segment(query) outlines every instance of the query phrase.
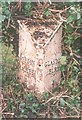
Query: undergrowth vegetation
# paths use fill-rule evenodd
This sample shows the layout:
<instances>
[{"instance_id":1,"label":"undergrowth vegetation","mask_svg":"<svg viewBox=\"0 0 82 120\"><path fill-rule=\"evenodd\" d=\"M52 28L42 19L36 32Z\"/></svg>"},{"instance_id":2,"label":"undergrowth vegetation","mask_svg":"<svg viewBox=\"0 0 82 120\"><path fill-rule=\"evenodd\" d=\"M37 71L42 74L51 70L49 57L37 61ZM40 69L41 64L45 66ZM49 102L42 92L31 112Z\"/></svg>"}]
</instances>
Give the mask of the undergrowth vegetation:
<instances>
[{"instance_id":1,"label":"undergrowth vegetation","mask_svg":"<svg viewBox=\"0 0 82 120\"><path fill-rule=\"evenodd\" d=\"M50 3L43 4L45 3L41 3L21 2L10 2L10 0L7 0L7 2L1 2L0 0L0 3L2 7L2 13L0 16L0 25L2 25L2 46L0 49L2 52L2 97L2 114L3 118L14 118L12 117L19 118L34 118L38 117L43 118L56 118L61 117L65 118L72 117L78 118L80 116L81 108L80 104L81 86L81 79L80 77L82 73L81 70L81 65L80 67L82 57L80 51L80 46L81 48L80 41L80 32L82 32L82 30L80 29L82 22L80 11L82 10L80 3L56 3L48 4ZM25 17L30 17L33 19L39 19L43 20L53 18L54 22L60 18L63 23L62 28L63 28L62 47L62 56L60 61L61 65L60 69L62 73L62 77L60 85L51 92L47 92L43 94L43 95L39 97L33 93L26 92L25 88L23 84L21 86L18 80L18 56L17 58L18 50L18 39L15 35L19 34L18 33L18 28L16 27L17 23L16 20L18 19L22 19Z\"/></svg>"}]
</instances>

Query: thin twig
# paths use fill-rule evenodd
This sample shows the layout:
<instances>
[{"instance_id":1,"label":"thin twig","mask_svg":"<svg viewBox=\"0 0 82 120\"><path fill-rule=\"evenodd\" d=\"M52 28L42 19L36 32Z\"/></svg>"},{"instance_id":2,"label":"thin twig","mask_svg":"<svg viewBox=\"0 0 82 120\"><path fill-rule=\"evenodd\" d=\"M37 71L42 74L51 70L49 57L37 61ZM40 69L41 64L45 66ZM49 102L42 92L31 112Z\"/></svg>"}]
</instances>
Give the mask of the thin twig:
<instances>
[{"instance_id":1,"label":"thin twig","mask_svg":"<svg viewBox=\"0 0 82 120\"><path fill-rule=\"evenodd\" d=\"M5 107L1 110L3 111L0 111L1 114L7 107L8 106L3 106Z\"/></svg>"},{"instance_id":2,"label":"thin twig","mask_svg":"<svg viewBox=\"0 0 82 120\"><path fill-rule=\"evenodd\" d=\"M63 22L61 22L53 33L49 39L43 47L44 49L46 47L48 43L49 43L56 33L61 26Z\"/></svg>"},{"instance_id":3,"label":"thin twig","mask_svg":"<svg viewBox=\"0 0 82 120\"><path fill-rule=\"evenodd\" d=\"M63 116L65 117L59 117L62 118L69 118L71 120L71 118L80 118L82 116L79 115L77 116L65 116L67 117Z\"/></svg>"},{"instance_id":4,"label":"thin twig","mask_svg":"<svg viewBox=\"0 0 82 120\"><path fill-rule=\"evenodd\" d=\"M80 59L81 57L82 59L82 56L76 55L78 54L73 53L74 56Z\"/></svg>"},{"instance_id":5,"label":"thin twig","mask_svg":"<svg viewBox=\"0 0 82 120\"><path fill-rule=\"evenodd\" d=\"M55 105L59 100L62 96L63 94L67 93L68 90L65 91L59 94L59 96L57 96L56 102L55 100L53 104Z\"/></svg>"},{"instance_id":6,"label":"thin twig","mask_svg":"<svg viewBox=\"0 0 82 120\"><path fill-rule=\"evenodd\" d=\"M58 10L48 9L52 12L55 12L58 13L56 12L60 13L58 12L62 13L66 11L72 7L70 6L65 9L63 10Z\"/></svg>"},{"instance_id":7,"label":"thin twig","mask_svg":"<svg viewBox=\"0 0 82 120\"><path fill-rule=\"evenodd\" d=\"M8 29L10 24L10 20L11 20L9 17L8 22L6 28Z\"/></svg>"},{"instance_id":8,"label":"thin twig","mask_svg":"<svg viewBox=\"0 0 82 120\"><path fill-rule=\"evenodd\" d=\"M66 22L67 22L67 19L62 17L61 14L62 13L59 13L59 17L61 21Z\"/></svg>"},{"instance_id":9,"label":"thin twig","mask_svg":"<svg viewBox=\"0 0 82 120\"><path fill-rule=\"evenodd\" d=\"M73 59L80 67L80 63L74 58Z\"/></svg>"},{"instance_id":10,"label":"thin twig","mask_svg":"<svg viewBox=\"0 0 82 120\"><path fill-rule=\"evenodd\" d=\"M12 115L13 117L14 113L3 112L2 114L8 115Z\"/></svg>"},{"instance_id":11,"label":"thin twig","mask_svg":"<svg viewBox=\"0 0 82 120\"><path fill-rule=\"evenodd\" d=\"M14 25L10 24L11 27L14 28L19 34L19 29L17 29Z\"/></svg>"},{"instance_id":12,"label":"thin twig","mask_svg":"<svg viewBox=\"0 0 82 120\"><path fill-rule=\"evenodd\" d=\"M60 97L64 94L69 90L65 90L67 91L63 91L61 94L60 92L58 96L55 95L48 100L43 104L45 104L49 103L51 100L56 99L56 101L52 104L56 104L56 103L60 98Z\"/></svg>"}]
</instances>

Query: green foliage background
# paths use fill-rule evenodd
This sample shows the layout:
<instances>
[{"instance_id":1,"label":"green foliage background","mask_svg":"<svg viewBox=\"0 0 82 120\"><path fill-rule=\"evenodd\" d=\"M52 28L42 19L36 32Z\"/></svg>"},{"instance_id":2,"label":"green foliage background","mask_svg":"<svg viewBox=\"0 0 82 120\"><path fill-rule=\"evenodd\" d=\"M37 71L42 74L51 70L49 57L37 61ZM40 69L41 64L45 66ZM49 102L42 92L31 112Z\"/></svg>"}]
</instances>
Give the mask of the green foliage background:
<instances>
[{"instance_id":1,"label":"green foliage background","mask_svg":"<svg viewBox=\"0 0 82 120\"><path fill-rule=\"evenodd\" d=\"M19 84L17 75L18 67L17 49L15 49L17 41L14 40L14 35L12 31L11 33L11 29L13 32L15 29L15 34L18 34L18 30L16 27L16 19L14 19L14 16L20 16L24 15L26 17L33 17L33 10L37 7L36 3L27 2L23 3L20 6L18 3L12 2L9 0L5 2L0 1L0 3L2 7L2 14L0 14L0 29L2 26L2 42L0 42L2 45L1 49L2 53L2 78L3 92L4 98L8 99L7 100L7 107L5 111L6 112L12 112L14 113L14 117L22 117L26 118L31 117L46 117L55 118L59 116L59 115L62 116L59 110L61 109L65 115L71 116L75 115L76 117L80 111L80 90L79 84L81 87L81 82L79 82L79 75L81 74L81 70L80 66L82 60L77 57L81 55L80 50L80 32L82 32L82 29L80 29L81 23L82 25L81 12L82 8L79 1L79 3L53 3L51 4L55 4L57 9L60 10L64 10L65 8L70 6L70 8L66 10L65 16L67 21L63 23L63 37L64 35L62 42L63 42L62 49L62 56L60 60L61 66L60 68L62 73L62 78L60 86L57 88L51 93L44 93L42 97L38 98L34 93L26 93L23 84L22 86ZM45 9L43 11L43 18L40 19L49 19L49 16L52 16L53 12L49 11L49 7L46 5ZM55 104L54 106L53 102L56 101L57 97L56 95L60 93L62 93L61 92L63 88L68 90L66 94L68 96L66 97L61 96L56 106ZM54 98L50 100L50 102L46 103L52 97ZM12 24L13 28L9 25ZM44 2L40 4L44 5ZM21 6L21 10L20 12L20 8ZM4 101L5 104L5 99ZM49 109L50 111L47 110Z\"/></svg>"}]
</instances>

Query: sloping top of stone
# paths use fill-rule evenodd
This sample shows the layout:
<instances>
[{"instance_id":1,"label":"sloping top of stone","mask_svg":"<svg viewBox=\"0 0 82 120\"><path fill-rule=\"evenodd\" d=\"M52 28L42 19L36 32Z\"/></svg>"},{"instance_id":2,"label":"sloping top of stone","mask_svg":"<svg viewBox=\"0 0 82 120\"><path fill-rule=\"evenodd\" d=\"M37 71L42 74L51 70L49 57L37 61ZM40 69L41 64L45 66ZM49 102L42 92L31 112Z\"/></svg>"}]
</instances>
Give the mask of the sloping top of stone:
<instances>
[{"instance_id":1,"label":"sloping top of stone","mask_svg":"<svg viewBox=\"0 0 82 120\"><path fill-rule=\"evenodd\" d=\"M58 24L55 24L54 20L53 19L51 20L52 19L44 20L40 20L36 19L38 20L34 19L29 19L25 20L20 20L20 22L24 24L28 29L32 37L33 43L35 40L36 44L42 45L40 46L44 46L55 30L57 28Z\"/></svg>"}]
</instances>

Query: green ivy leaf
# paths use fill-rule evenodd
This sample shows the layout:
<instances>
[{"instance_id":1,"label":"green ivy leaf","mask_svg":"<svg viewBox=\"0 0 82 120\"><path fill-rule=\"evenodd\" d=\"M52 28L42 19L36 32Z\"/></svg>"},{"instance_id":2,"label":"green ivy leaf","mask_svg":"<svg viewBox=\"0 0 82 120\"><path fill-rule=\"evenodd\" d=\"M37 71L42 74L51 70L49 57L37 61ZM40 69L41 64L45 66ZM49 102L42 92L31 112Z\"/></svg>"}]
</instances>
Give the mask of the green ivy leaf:
<instances>
[{"instance_id":1,"label":"green ivy leaf","mask_svg":"<svg viewBox=\"0 0 82 120\"><path fill-rule=\"evenodd\" d=\"M75 30L74 29L71 25L67 24L65 25L66 33L71 33Z\"/></svg>"},{"instance_id":2,"label":"green ivy leaf","mask_svg":"<svg viewBox=\"0 0 82 120\"><path fill-rule=\"evenodd\" d=\"M30 4L29 2L25 4L24 8L29 11L31 10L31 2Z\"/></svg>"},{"instance_id":3,"label":"green ivy leaf","mask_svg":"<svg viewBox=\"0 0 82 120\"><path fill-rule=\"evenodd\" d=\"M66 65L67 61L67 57L65 56L61 56L60 61L61 65Z\"/></svg>"},{"instance_id":4,"label":"green ivy leaf","mask_svg":"<svg viewBox=\"0 0 82 120\"><path fill-rule=\"evenodd\" d=\"M43 98L47 100L49 98L49 94L50 93L46 92L43 94Z\"/></svg>"},{"instance_id":5,"label":"green ivy leaf","mask_svg":"<svg viewBox=\"0 0 82 120\"><path fill-rule=\"evenodd\" d=\"M63 98L60 98L60 106L64 107L65 106L65 102Z\"/></svg>"},{"instance_id":6,"label":"green ivy leaf","mask_svg":"<svg viewBox=\"0 0 82 120\"><path fill-rule=\"evenodd\" d=\"M23 8L24 13L28 16L31 16L32 15L31 10L32 10L32 6L30 2L27 2L24 6L24 10Z\"/></svg>"},{"instance_id":7,"label":"green ivy leaf","mask_svg":"<svg viewBox=\"0 0 82 120\"><path fill-rule=\"evenodd\" d=\"M76 19L77 21L77 13L70 15L67 20L67 23L70 23L75 21Z\"/></svg>"},{"instance_id":8,"label":"green ivy leaf","mask_svg":"<svg viewBox=\"0 0 82 120\"><path fill-rule=\"evenodd\" d=\"M4 15L0 15L0 23L3 21L5 21L3 20L7 17Z\"/></svg>"},{"instance_id":9,"label":"green ivy leaf","mask_svg":"<svg viewBox=\"0 0 82 120\"><path fill-rule=\"evenodd\" d=\"M46 17L47 16L51 15L51 13L48 8L46 8L43 13Z\"/></svg>"},{"instance_id":10,"label":"green ivy leaf","mask_svg":"<svg viewBox=\"0 0 82 120\"><path fill-rule=\"evenodd\" d=\"M66 65L61 65L60 68L60 69L63 73L66 69Z\"/></svg>"}]
</instances>

